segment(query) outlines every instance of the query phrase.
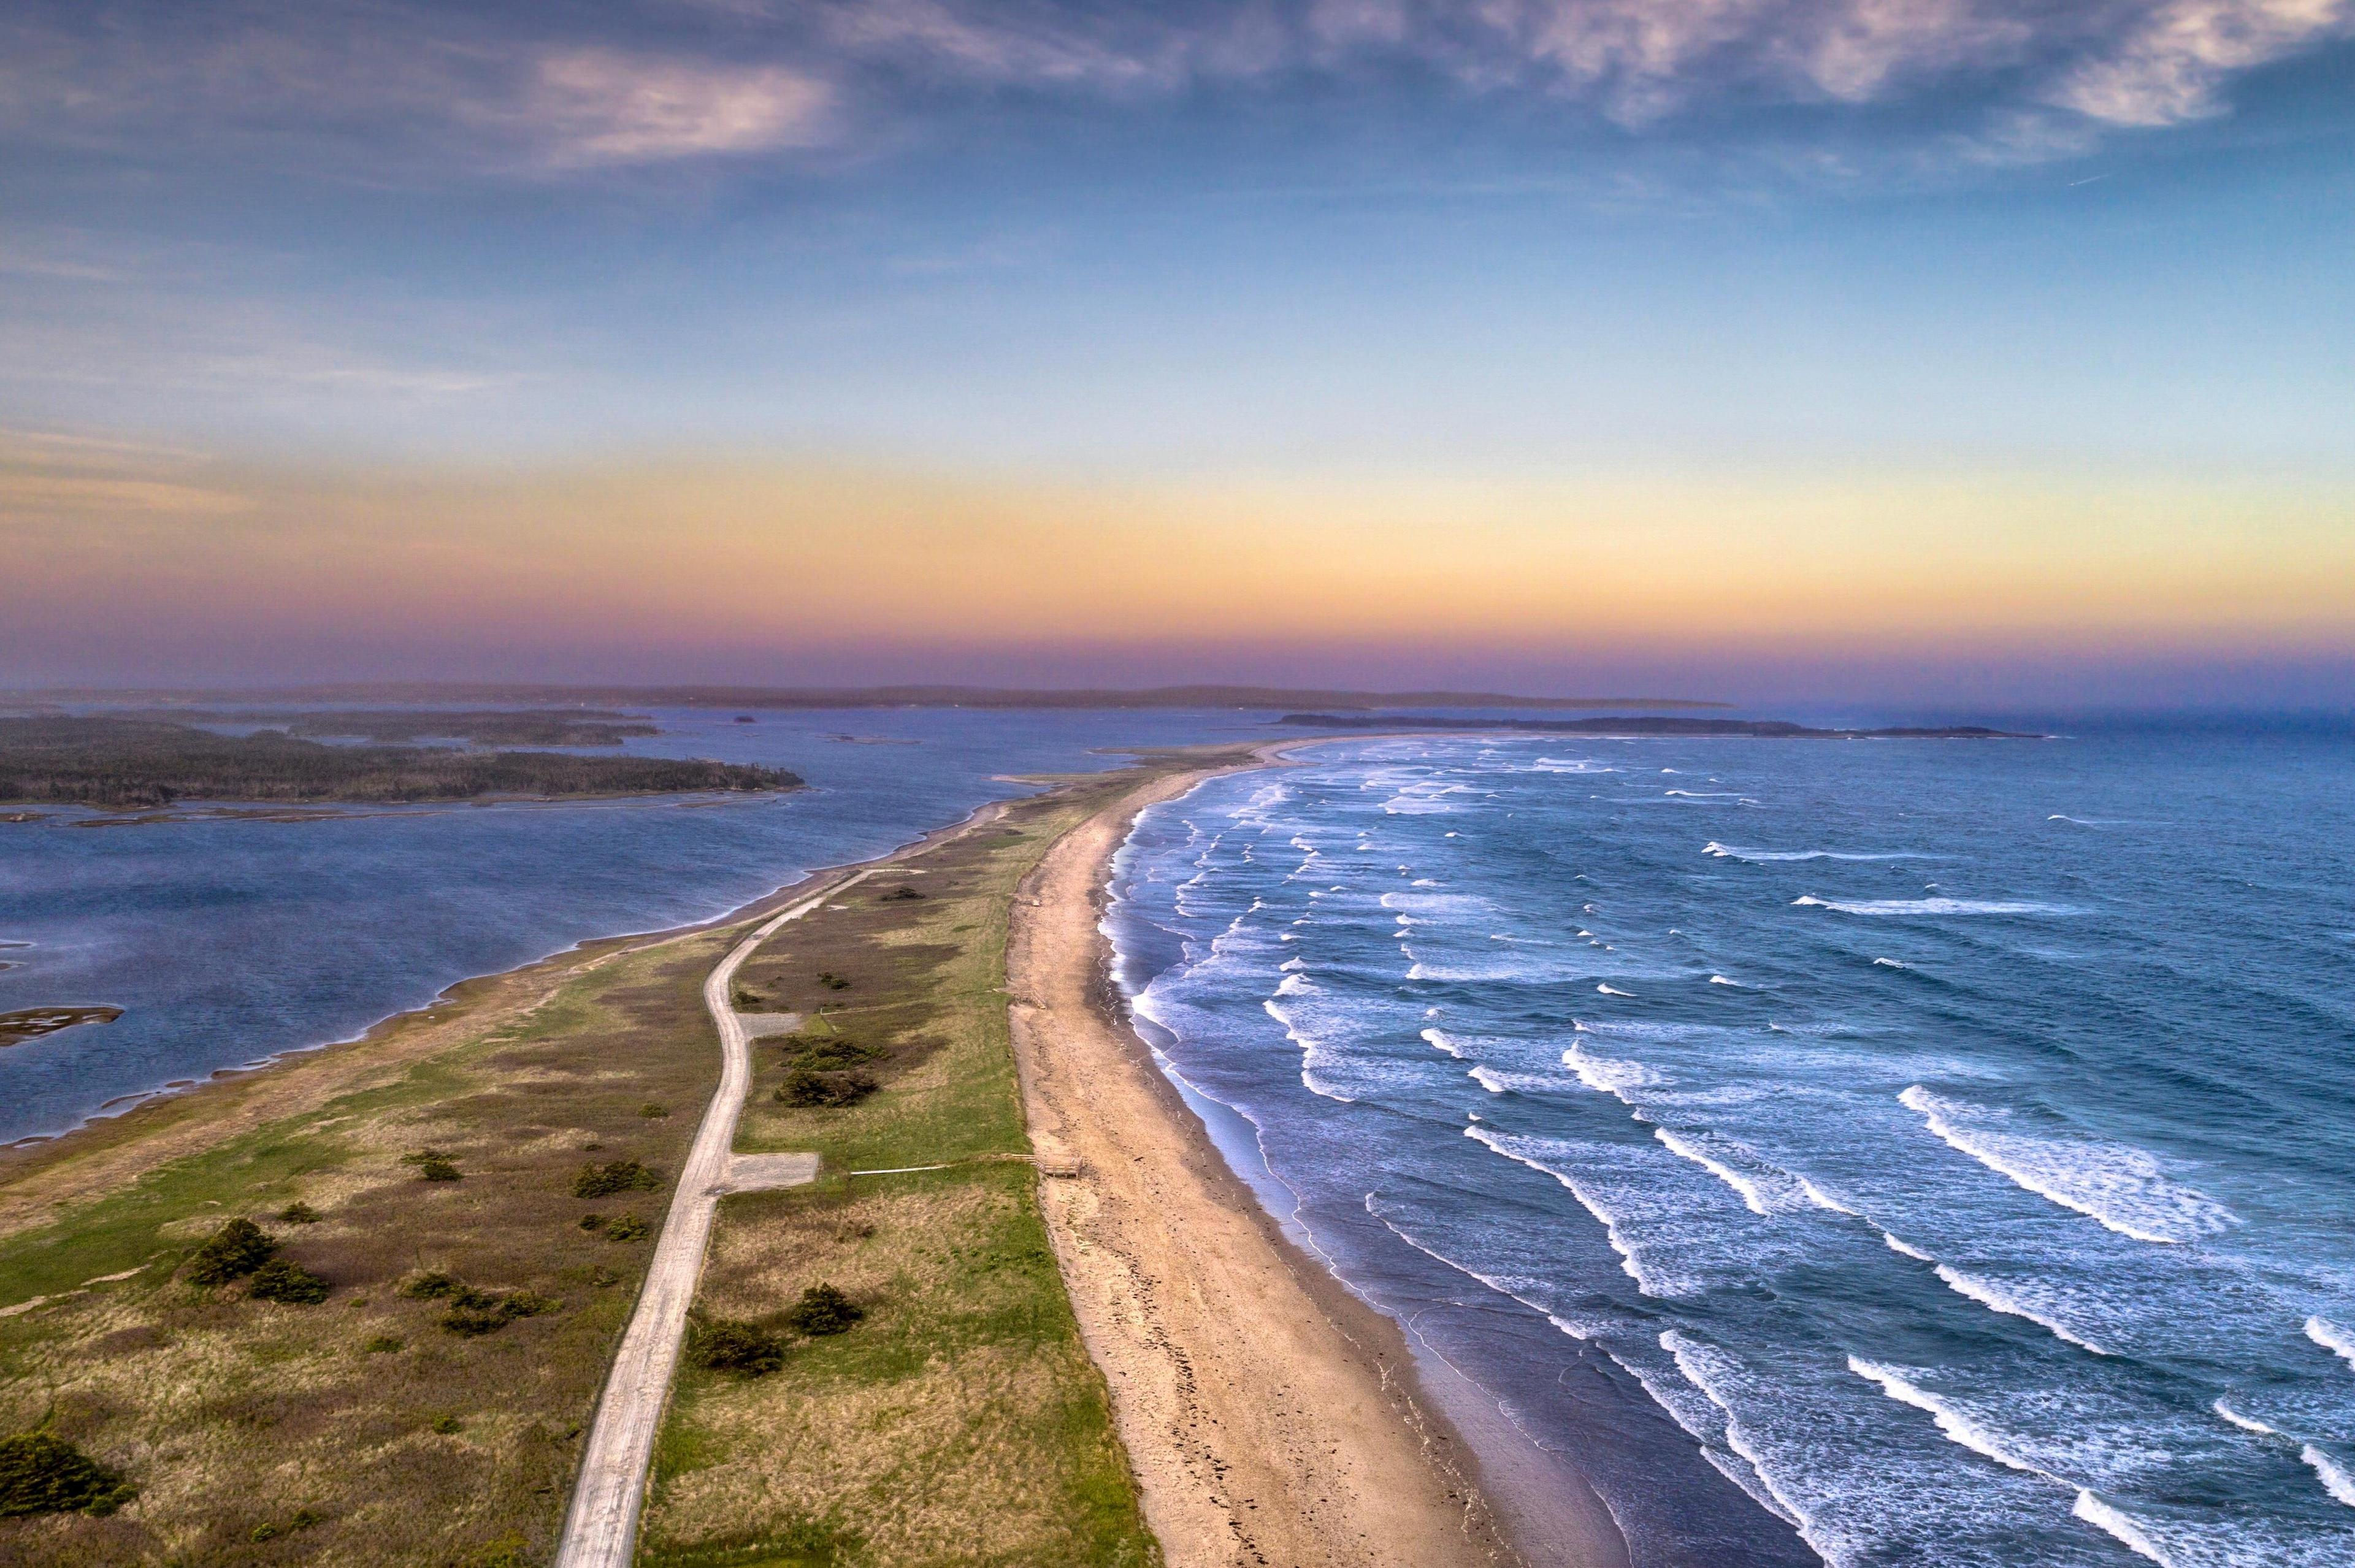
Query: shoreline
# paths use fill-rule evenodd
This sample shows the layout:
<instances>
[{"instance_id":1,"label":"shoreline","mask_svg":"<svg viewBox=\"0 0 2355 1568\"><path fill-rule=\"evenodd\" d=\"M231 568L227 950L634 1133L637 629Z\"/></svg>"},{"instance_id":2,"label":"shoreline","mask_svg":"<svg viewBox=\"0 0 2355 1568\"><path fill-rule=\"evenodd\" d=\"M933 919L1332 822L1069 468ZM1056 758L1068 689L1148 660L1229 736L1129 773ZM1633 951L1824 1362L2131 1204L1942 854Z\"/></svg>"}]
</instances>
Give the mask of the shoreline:
<instances>
[{"instance_id":1,"label":"shoreline","mask_svg":"<svg viewBox=\"0 0 2355 1568\"><path fill-rule=\"evenodd\" d=\"M1493 1458L1465 1440L1464 1430L1501 1421L1488 1396L1413 1343L1408 1329L1294 1243L1130 1024L1101 927L1111 863L1139 811L1221 773L1286 764L1290 750L1358 737L1305 737L1256 746L1247 759L1147 780L1064 837L1020 889L1007 949L1016 1047L1035 1149L1082 1173L1042 1189L1055 1244L1090 1352L1105 1376L1150 1519L1172 1564L1541 1563L1599 1568L1625 1562L1625 1549L1599 1499L1547 1508L1532 1488L1493 1483L1529 1479L1489 1431Z\"/></svg>"}]
</instances>

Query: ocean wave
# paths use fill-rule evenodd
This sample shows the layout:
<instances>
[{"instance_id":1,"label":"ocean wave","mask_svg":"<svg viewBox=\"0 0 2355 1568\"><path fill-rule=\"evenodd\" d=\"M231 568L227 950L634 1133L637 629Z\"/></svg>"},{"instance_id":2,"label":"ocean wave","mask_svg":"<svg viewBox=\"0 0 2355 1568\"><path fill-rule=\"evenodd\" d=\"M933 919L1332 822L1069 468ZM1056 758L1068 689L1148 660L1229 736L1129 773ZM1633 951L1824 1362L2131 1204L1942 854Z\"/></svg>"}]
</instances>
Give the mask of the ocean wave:
<instances>
[{"instance_id":1,"label":"ocean wave","mask_svg":"<svg viewBox=\"0 0 2355 1568\"><path fill-rule=\"evenodd\" d=\"M1539 773L1580 774L1614 773L1621 772L1619 768L1583 759L1564 759L1539 757L1527 771Z\"/></svg>"},{"instance_id":2,"label":"ocean wave","mask_svg":"<svg viewBox=\"0 0 2355 1568\"><path fill-rule=\"evenodd\" d=\"M1285 1035L1301 1053L1300 1077L1304 1087L1321 1097L1345 1104L1355 1104L1356 1097L1340 1090L1321 1073L1319 1069L1341 1066L1342 1059L1322 1041L1301 1027L1291 1012L1273 997L1263 1002L1263 1009L1282 1027Z\"/></svg>"},{"instance_id":3,"label":"ocean wave","mask_svg":"<svg viewBox=\"0 0 2355 1568\"><path fill-rule=\"evenodd\" d=\"M1502 1157L1549 1177L1568 1192L1603 1229L1608 1244L1618 1257L1622 1271L1646 1296L1673 1297L1691 1296L1700 1289L1700 1282L1644 1264L1626 1232L1633 1222L1630 1216L1610 1202L1591 1180L1582 1180L1561 1168L1545 1162L1529 1150L1532 1141L1503 1134L1476 1123L1466 1127L1464 1135Z\"/></svg>"},{"instance_id":4,"label":"ocean wave","mask_svg":"<svg viewBox=\"0 0 2355 1568\"><path fill-rule=\"evenodd\" d=\"M1808 1177L1802 1174L1795 1176L1802 1195L1812 1207L1850 1217L1859 1217L1859 1211L1828 1192Z\"/></svg>"},{"instance_id":5,"label":"ocean wave","mask_svg":"<svg viewBox=\"0 0 2355 1568\"><path fill-rule=\"evenodd\" d=\"M1910 970L1912 966L1899 960L1883 956L1874 958L1871 963L1876 966L1883 966L1900 970Z\"/></svg>"},{"instance_id":6,"label":"ocean wave","mask_svg":"<svg viewBox=\"0 0 2355 1568\"><path fill-rule=\"evenodd\" d=\"M2335 1323L2318 1315L2308 1317L2304 1325L2304 1330L2309 1339L2355 1366L2355 1334Z\"/></svg>"},{"instance_id":7,"label":"ocean wave","mask_svg":"<svg viewBox=\"0 0 2355 1568\"><path fill-rule=\"evenodd\" d=\"M1678 1157L1699 1166L1733 1190L1751 1212L1764 1218L1776 1211L1769 1203L1769 1193L1760 1182L1709 1153L1699 1139L1657 1126L1653 1129L1656 1139Z\"/></svg>"},{"instance_id":8,"label":"ocean wave","mask_svg":"<svg viewBox=\"0 0 2355 1568\"><path fill-rule=\"evenodd\" d=\"M1532 1073L1516 1072L1496 1069L1484 1064L1470 1068L1467 1075L1494 1095L1509 1093L1541 1093L1559 1090L1562 1085L1561 1080Z\"/></svg>"},{"instance_id":9,"label":"ocean wave","mask_svg":"<svg viewBox=\"0 0 2355 1568\"><path fill-rule=\"evenodd\" d=\"M1742 1426L1730 1396L1720 1387L1730 1369L1719 1353L1673 1328L1661 1333L1659 1344L1674 1360L1680 1374L1711 1403L1722 1423L1723 1443L1748 1467L1749 1477L1716 1458L1704 1439L1703 1456L1763 1507L1790 1525L1828 1561L1839 1562L1843 1554L1817 1535L1814 1520L1800 1501L1778 1485L1756 1440Z\"/></svg>"},{"instance_id":10,"label":"ocean wave","mask_svg":"<svg viewBox=\"0 0 2355 1568\"><path fill-rule=\"evenodd\" d=\"M1665 796L1692 799L1737 799L1745 798L1738 792L1722 792L1691 791L1678 789L1670 789L1664 792Z\"/></svg>"},{"instance_id":11,"label":"ocean wave","mask_svg":"<svg viewBox=\"0 0 2355 1568\"><path fill-rule=\"evenodd\" d=\"M1896 916L1955 914L2024 915L2028 914L2067 915L2080 912L2074 906L2035 901L1965 900L1942 896L1906 900L1829 900L1807 894L1792 901L1792 907L1817 907L1857 915Z\"/></svg>"},{"instance_id":12,"label":"ocean wave","mask_svg":"<svg viewBox=\"0 0 2355 1568\"><path fill-rule=\"evenodd\" d=\"M1640 1062L1593 1056L1575 1043L1563 1054L1563 1061L1584 1085L1597 1092L1613 1094L1625 1102L1625 1090L1657 1086L1665 1082L1657 1072Z\"/></svg>"},{"instance_id":13,"label":"ocean wave","mask_svg":"<svg viewBox=\"0 0 2355 1568\"><path fill-rule=\"evenodd\" d=\"M1881 1233L1884 1243L1892 1251L1909 1258L1926 1263L1936 1263L1933 1255L1907 1243L1891 1232L1882 1230Z\"/></svg>"},{"instance_id":14,"label":"ocean wave","mask_svg":"<svg viewBox=\"0 0 2355 1568\"><path fill-rule=\"evenodd\" d=\"M2088 1340L2026 1300L2022 1290L1959 1271L1944 1263L1934 1266L1936 1275L1956 1293L1998 1314L2018 1317L2040 1327L2067 1343L2099 1356L2110 1356L2114 1353Z\"/></svg>"},{"instance_id":15,"label":"ocean wave","mask_svg":"<svg viewBox=\"0 0 2355 1568\"><path fill-rule=\"evenodd\" d=\"M1712 974L1709 978L1709 984L1741 988L1751 988L1742 983L1721 975Z\"/></svg>"},{"instance_id":16,"label":"ocean wave","mask_svg":"<svg viewBox=\"0 0 2355 1568\"><path fill-rule=\"evenodd\" d=\"M1711 841L1705 845L1702 853L1716 858L1731 858L1755 864L1827 860L1854 862L1884 861L1930 858L1909 852L1847 852L1826 849L1776 850L1732 846Z\"/></svg>"},{"instance_id":17,"label":"ocean wave","mask_svg":"<svg viewBox=\"0 0 2355 1568\"><path fill-rule=\"evenodd\" d=\"M2213 1401L2211 1409L2219 1416L2236 1428L2258 1435L2280 1435L2275 1429L2263 1422L2238 1413L2228 1406L2222 1399Z\"/></svg>"},{"instance_id":18,"label":"ocean wave","mask_svg":"<svg viewBox=\"0 0 2355 1568\"><path fill-rule=\"evenodd\" d=\"M2044 1470L2006 1449L2000 1439L1950 1402L1920 1387L1895 1369L1849 1355L1846 1361L1850 1371L1879 1385L1888 1398L1930 1414L1937 1429L1953 1443L2018 1472L2051 1478Z\"/></svg>"},{"instance_id":19,"label":"ocean wave","mask_svg":"<svg viewBox=\"0 0 2355 1568\"><path fill-rule=\"evenodd\" d=\"M2240 1222L2232 1211L2194 1189L2166 1179L2155 1157L2130 1146L2022 1133L2007 1129L2009 1112L1976 1108L1941 1098L1917 1083L1900 1093L1900 1103L1921 1115L1934 1136L2028 1191L2092 1219L2112 1231L2148 1243L2182 1244L2226 1229Z\"/></svg>"},{"instance_id":20,"label":"ocean wave","mask_svg":"<svg viewBox=\"0 0 2355 1568\"><path fill-rule=\"evenodd\" d=\"M2100 1499L2089 1489L2078 1488L2072 1510L2073 1516L2102 1530L2137 1554L2169 1568L2173 1568L2172 1561L2133 1518Z\"/></svg>"},{"instance_id":21,"label":"ocean wave","mask_svg":"<svg viewBox=\"0 0 2355 1568\"><path fill-rule=\"evenodd\" d=\"M2345 1506L2355 1508L2355 1477L2314 1444L2302 1445L2300 1457L2317 1475L2325 1488L2334 1499Z\"/></svg>"},{"instance_id":22,"label":"ocean wave","mask_svg":"<svg viewBox=\"0 0 2355 1568\"><path fill-rule=\"evenodd\" d=\"M1635 995L1615 988L1604 983L1598 983L1596 989L1601 994L1632 999L1636 999Z\"/></svg>"},{"instance_id":23,"label":"ocean wave","mask_svg":"<svg viewBox=\"0 0 2355 1568\"><path fill-rule=\"evenodd\" d=\"M1463 1058L1465 1052L1455 1041L1435 1027L1421 1029L1421 1038L1436 1049L1459 1060Z\"/></svg>"}]
</instances>

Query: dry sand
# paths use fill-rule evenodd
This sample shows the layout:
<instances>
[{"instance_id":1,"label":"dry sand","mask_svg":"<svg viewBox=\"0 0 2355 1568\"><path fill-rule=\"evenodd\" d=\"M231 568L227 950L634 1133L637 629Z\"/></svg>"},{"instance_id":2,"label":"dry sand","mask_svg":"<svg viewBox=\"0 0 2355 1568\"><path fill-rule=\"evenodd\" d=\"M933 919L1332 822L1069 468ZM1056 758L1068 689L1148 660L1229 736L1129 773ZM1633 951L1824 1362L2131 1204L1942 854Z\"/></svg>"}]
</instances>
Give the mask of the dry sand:
<instances>
[{"instance_id":1,"label":"dry sand","mask_svg":"<svg viewBox=\"0 0 2355 1568\"><path fill-rule=\"evenodd\" d=\"M1075 1177L1042 1182L1043 1207L1087 1344L1111 1387L1118 1428L1140 1481L1147 1517L1174 1568L1217 1564L1346 1565L1523 1563L1479 1489L1471 1454L1418 1390L1409 1350L1398 1328L1290 1247L1250 1191L1235 1179L1123 1017L1108 978L1099 900L1109 861L1139 808L1188 789L1204 773L1162 777L1084 822L1056 843L1018 894L1007 946L1014 1036L1032 1138L1044 1169L1077 1168Z\"/></svg>"}]
</instances>

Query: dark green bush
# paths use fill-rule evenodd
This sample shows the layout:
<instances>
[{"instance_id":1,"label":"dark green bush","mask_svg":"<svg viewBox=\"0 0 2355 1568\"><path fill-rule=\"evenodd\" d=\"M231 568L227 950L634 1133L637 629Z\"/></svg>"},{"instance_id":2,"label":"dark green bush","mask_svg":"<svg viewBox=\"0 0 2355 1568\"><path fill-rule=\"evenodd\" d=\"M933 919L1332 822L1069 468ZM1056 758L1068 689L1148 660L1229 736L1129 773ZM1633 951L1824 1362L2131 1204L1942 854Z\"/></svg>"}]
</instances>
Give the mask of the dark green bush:
<instances>
[{"instance_id":1,"label":"dark green bush","mask_svg":"<svg viewBox=\"0 0 2355 1568\"><path fill-rule=\"evenodd\" d=\"M750 1321L725 1318L705 1320L690 1326L686 1352L691 1364L707 1370L733 1371L751 1378L765 1375L783 1365L785 1354L783 1344L773 1334Z\"/></svg>"},{"instance_id":2,"label":"dark green bush","mask_svg":"<svg viewBox=\"0 0 2355 1568\"><path fill-rule=\"evenodd\" d=\"M666 1118L671 1114L666 1106L650 1101L641 1104L638 1114L642 1117L651 1119Z\"/></svg>"},{"instance_id":3,"label":"dark green bush","mask_svg":"<svg viewBox=\"0 0 2355 1568\"><path fill-rule=\"evenodd\" d=\"M249 1293L252 1298L293 1305L315 1305L325 1300L330 1288L325 1280L287 1258L276 1257L265 1263L252 1274Z\"/></svg>"},{"instance_id":4,"label":"dark green bush","mask_svg":"<svg viewBox=\"0 0 2355 1568\"><path fill-rule=\"evenodd\" d=\"M902 901L922 900L926 896L912 885L902 885L880 895L879 901Z\"/></svg>"},{"instance_id":5,"label":"dark green bush","mask_svg":"<svg viewBox=\"0 0 2355 1568\"><path fill-rule=\"evenodd\" d=\"M820 972L817 977L820 984L829 989L838 991L850 988L852 984L851 980L829 971Z\"/></svg>"},{"instance_id":6,"label":"dark green bush","mask_svg":"<svg viewBox=\"0 0 2355 1568\"><path fill-rule=\"evenodd\" d=\"M448 1297L465 1288L460 1281L445 1272L436 1270L422 1272L405 1280L398 1288L398 1295L415 1299L441 1299Z\"/></svg>"},{"instance_id":7,"label":"dark green bush","mask_svg":"<svg viewBox=\"0 0 2355 1568\"><path fill-rule=\"evenodd\" d=\"M602 1197L637 1189L655 1189L660 1187L660 1179L656 1172L635 1160L623 1159L600 1165L593 1163L584 1166L573 1184L573 1195L582 1198Z\"/></svg>"},{"instance_id":8,"label":"dark green bush","mask_svg":"<svg viewBox=\"0 0 2355 1568\"><path fill-rule=\"evenodd\" d=\"M634 1213L626 1212L610 1221L604 1228L604 1234L608 1240L619 1243L633 1243L644 1239L649 1232L650 1228L647 1222Z\"/></svg>"},{"instance_id":9,"label":"dark green bush","mask_svg":"<svg viewBox=\"0 0 2355 1568\"><path fill-rule=\"evenodd\" d=\"M473 1338L498 1331L512 1321L554 1311L560 1304L528 1291L498 1293L462 1286L449 1297L448 1308L440 1323L446 1331Z\"/></svg>"},{"instance_id":10,"label":"dark green bush","mask_svg":"<svg viewBox=\"0 0 2355 1568\"><path fill-rule=\"evenodd\" d=\"M0 1437L0 1519L73 1510L99 1515L111 1514L135 1496L135 1489L114 1471L85 1456L75 1445L43 1430Z\"/></svg>"},{"instance_id":11,"label":"dark green bush","mask_svg":"<svg viewBox=\"0 0 2355 1568\"><path fill-rule=\"evenodd\" d=\"M186 1268L186 1277L194 1284L206 1286L218 1285L254 1273L276 1253L279 1243L250 1221L240 1216L227 1222L193 1254Z\"/></svg>"},{"instance_id":12,"label":"dark green bush","mask_svg":"<svg viewBox=\"0 0 2355 1568\"><path fill-rule=\"evenodd\" d=\"M608 1222L606 1217L598 1212L590 1212L582 1216L579 1222L580 1229L594 1233L602 1231Z\"/></svg>"},{"instance_id":13,"label":"dark green bush","mask_svg":"<svg viewBox=\"0 0 2355 1568\"><path fill-rule=\"evenodd\" d=\"M878 1085L870 1076L861 1072L821 1072L803 1064L791 1069L774 1093L774 1098L784 1104L802 1107L827 1106L839 1107L853 1105L876 1092Z\"/></svg>"},{"instance_id":14,"label":"dark green bush","mask_svg":"<svg viewBox=\"0 0 2355 1568\"><path fill-rule=\"evenodd\" d=\"M890 1055L886 1049L841 1037L821 1038L795 1036L787 1041L784 1053L789 1066L804 1067L819 1072L849 1070Z\"/></svg>"},{"instance_id":15,"label":"dark green bush","mask_svg":"<svg viewBox=\"0 0 2355 1568\"><path fill-rule=\"evenodd\" d=\"M318 1211L304 1201L296 1200L279 1211L275 1218L285 1223L306 1224L318 1222L322 1217Z\"/></svg>"},{"instance_id":16,"label":"dark green bush","mask_svg":"<svg viewBox=\"0 0 2355 1568\"><path fill-rule=\"evenodd\" d=\"M375 1354L398 1352L403 1348L404 1342L400 1337L389 1335L376 1335L365 1341L362 1348L365 1353Z\"/></svg>"},{"instance_id":17,"label":"dark green bush","mask_svg":"<svg viewBox=\"0 0 2355 1568\"><path fill-rule=\"evenodd\" d=\"M865 1310L853 1303L829 1284L823 1283L805 1288L799 1302L787 1308L783 1316L786 1326L805 1336L816 1337L844 1333L865 1317Z\"/></svg>"}]
</instances>

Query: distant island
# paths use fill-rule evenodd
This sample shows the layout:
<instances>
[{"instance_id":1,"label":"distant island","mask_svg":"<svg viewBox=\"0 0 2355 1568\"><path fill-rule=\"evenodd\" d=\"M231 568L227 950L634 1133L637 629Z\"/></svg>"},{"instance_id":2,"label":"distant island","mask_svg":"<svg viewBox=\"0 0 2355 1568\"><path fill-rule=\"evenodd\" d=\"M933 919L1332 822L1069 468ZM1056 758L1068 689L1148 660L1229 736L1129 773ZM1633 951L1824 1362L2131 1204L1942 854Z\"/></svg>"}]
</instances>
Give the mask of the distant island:
<instances>
[{"instance_id":1,"label":"distant island","mask_svg":"<svg viewBox=\"0 0 2355 1568\"><path fill-rule=\"evenodd\" d=\"M546 797L701 792L772 792L801 786L799 775L780 769L696 760L378 745L330 745L273 731L235 737L155 719L48 716L0 720L0 802L152 808L184 801L382 804L505 797Z\"/></svg>"},{"instance_id":2,"label":"distant island","mask_svg":"<svg viewBox=\"0 0 2355 1568\"><path fill-rule=\"evenodd\" d=\"M1678 716L1640 716L1567 720L1462 719L1443 715L1378 715L1298 712L1286 714L1276 722L1295 727L1374 731L1406 730L1497 731L1636 737L1753 737L1849 740L1897 739L2023 740L2046 738L2038 734L2007 731L1981 726L1893 727L1847 730L1808 727L1786 720L1721 720Z\"/></svg>"},{"instance_id":3,"label":"distant island","mask_svg":"<svg viewBox=\"0 0 2355 1568\"><path fill-rule=\"evenodd\" d=\"M116 715L183 725L251 725L278 729L303 738L356 738L392 743L434 738L462 740L473 744L536 747L620 746L626 738L658 735L659 728L640 715L594 709L438 711L401 710L291 711L284 709L219 710L174 708Z\"/></svg>"},{"instance_id":4,"label":"distant island","mask_svg":"<svg viewBox=\"0 0 2355 1568\"><path fill-rule=\"evenodd\" d=\"M781 688L706 685L645 687L410 683L404 681L216 690L52 688L15 694L22 703L246 702L508 704L538 708L556 706L729 708L738 709L815 709L885 707L1053 709L1235 709L1350 710L1437 708L1553 709L1689 709L1727 708L1723 702L1654 697L1557 697L1434 690L1396 692L1206 684L1134 688L1027 688L954 685L907 685L857 688Z\"/></svg>"}]
</instances>

